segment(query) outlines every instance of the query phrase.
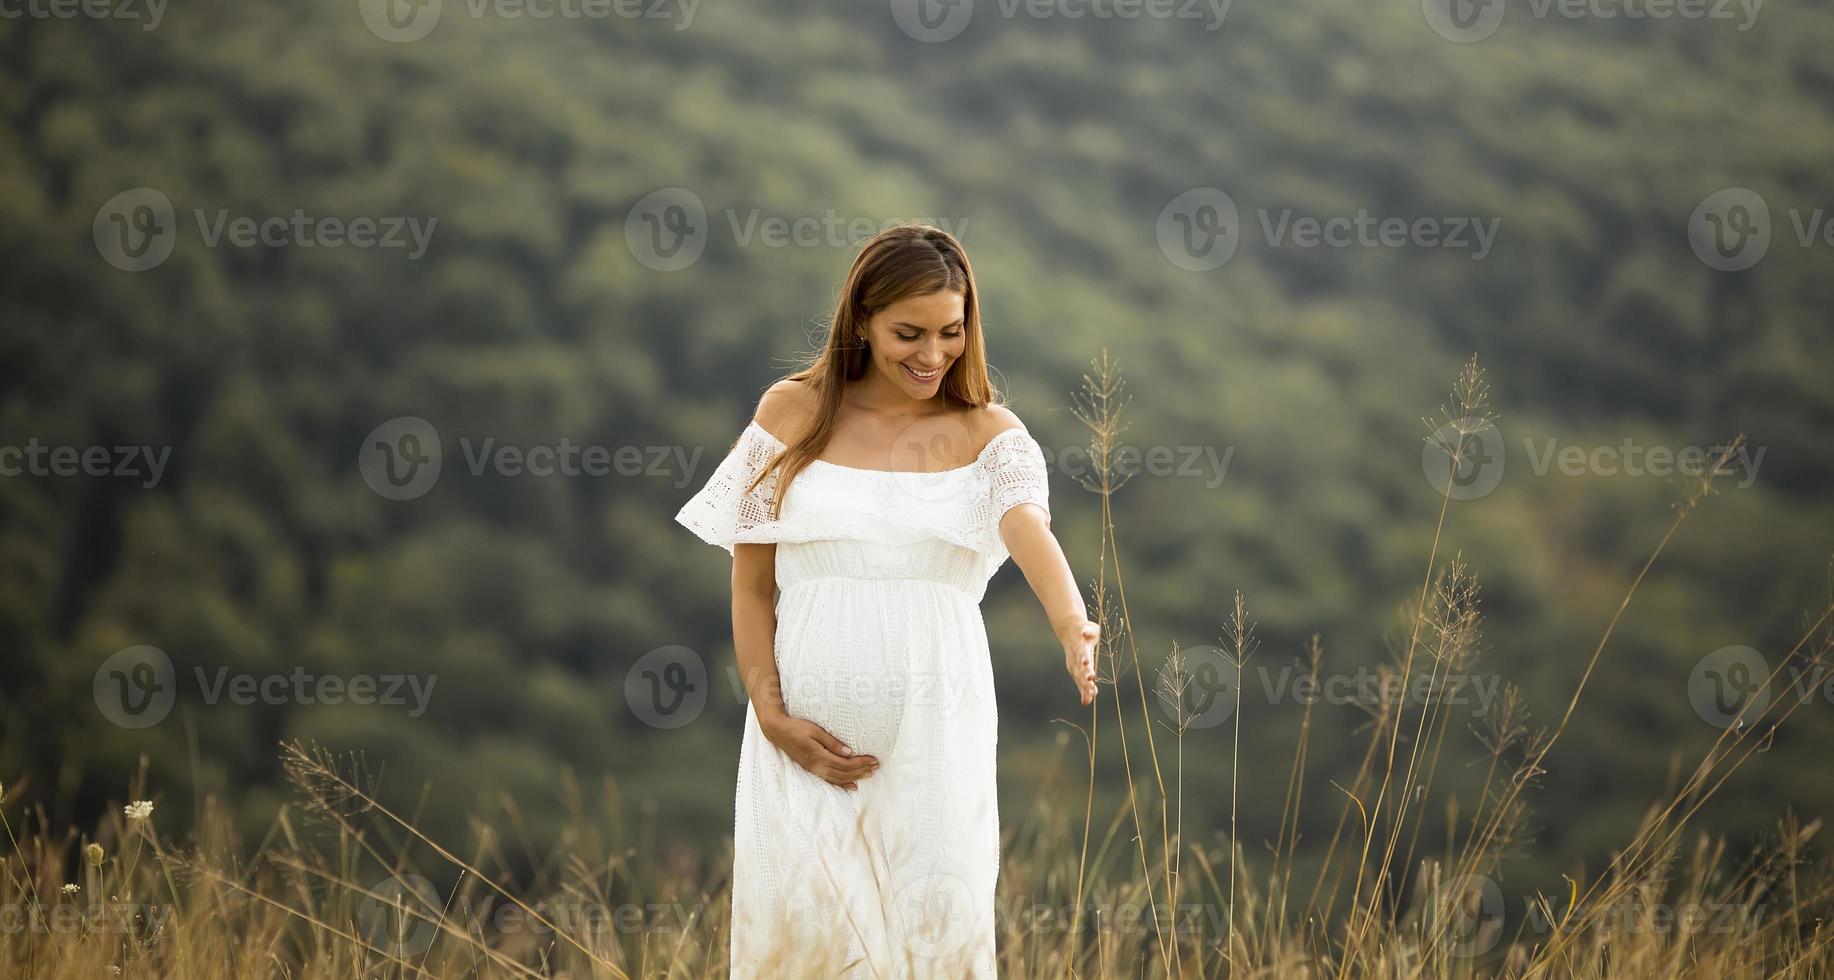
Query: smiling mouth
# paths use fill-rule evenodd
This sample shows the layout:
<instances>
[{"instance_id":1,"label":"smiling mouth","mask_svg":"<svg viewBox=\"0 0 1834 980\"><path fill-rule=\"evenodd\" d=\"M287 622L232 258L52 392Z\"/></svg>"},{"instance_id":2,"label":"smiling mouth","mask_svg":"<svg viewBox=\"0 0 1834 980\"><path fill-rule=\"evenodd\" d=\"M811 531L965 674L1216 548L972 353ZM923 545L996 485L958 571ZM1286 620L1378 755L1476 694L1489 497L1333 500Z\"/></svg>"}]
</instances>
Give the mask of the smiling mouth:
<instances>
[{"instance_id":1,"label":"smiling mouth","mask_svg":"<svg viewBox=\"0 0 1834 980\"><path fill-rule=\"evenodd\" d=\"M927 384L936 380L943 374L944 368L939 368L927 373L918 372L907 364L901 364L906 373L920 384Z\"/></svg>"}]
</instances>

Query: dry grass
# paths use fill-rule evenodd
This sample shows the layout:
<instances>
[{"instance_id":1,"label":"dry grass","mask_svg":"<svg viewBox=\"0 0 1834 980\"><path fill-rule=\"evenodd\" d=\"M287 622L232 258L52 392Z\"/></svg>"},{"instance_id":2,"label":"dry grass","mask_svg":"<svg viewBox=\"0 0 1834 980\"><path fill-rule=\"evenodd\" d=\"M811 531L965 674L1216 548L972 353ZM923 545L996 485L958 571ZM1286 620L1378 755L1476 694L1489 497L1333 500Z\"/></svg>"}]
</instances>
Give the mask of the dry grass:
<instances>
[{"instance_id":1,"label":"dry grass","mask_svg":"<svg viewBox=\"0 0 1834 980\"><path fill-rule=\"evenodd\" d=\"M1834 933L1824 921L1834 892L1834 869L1804 856L1818 825L1781 817L1773 843L1756 855L1727 855L1724 842L1690 834L1690 821L1802 702L1782 696L1725 733L1634 829L1603 873L1554 896L1534 896L1528 918L1498 916L1502 859L1522 846L1529 792L1580 703L1624 611L1672 538L1712 491L1710 474L1687 491L1592 650L1554 727L1532 724L1519 693L1507 688L1479 731L1481 787L1474 802L1434 788L1452 720L1440 687L1480 655L1479 587L1472 569L1439 553L1452 494L1446 493L1390 676L1404 689L1423 674L1427 699L1375 705L1361 764L1348 782L1333 782L1334 834L1296 872L1313 715L1305 703L1290 760L1248 759L1287 771L1278 831L1266 862L1252 865L1235 833L1240 760L1230 753L1228 827L1207 838L1237 843L1213 848L1186 837L1182 801L1191 666L1178 648L1150 669L1137 648L1109 503L1122 480L1111 466L1127 399L1105 353L1086 379L1077 414L1089 428L1103 528L1091 615L1105 626L1100 659L1107 695L1063 735L1031 809L1007 834L998 902L1002 976L1013 977L1751 977L1834 977ZM220 809L208 802L180 848L159 834L160 816L115 815L90 835L49 831L43 811L0 811L9 850L0 866L0 976L63 978L640 977L725 977L729 907L723 866L633 864L634 850L587 819L572 786L573 826L520 882L493 829L481 825L463 855L377 802L362 762L289 743L282 757L302 804L281 808L264 843L249 855ZM1474 359L1456 381L1437 440L1453 469L1490 421L1483 377ZM1115 813L1094 812L1095 749L1116 738L1128 789ZM1819 665L1834 647L1833 603L1811 616L1785 663ZM1245 600L1237 593L1221 644L1228 662L1245 669L1257 647ZM1428 805L1443 806L1451 831L1432 853L1419 835ZM799 963L782 976L833 976L839 967ZM1316 637L1306 652L1314 681L1327 659Z\"/></svg>"}]
</instances>

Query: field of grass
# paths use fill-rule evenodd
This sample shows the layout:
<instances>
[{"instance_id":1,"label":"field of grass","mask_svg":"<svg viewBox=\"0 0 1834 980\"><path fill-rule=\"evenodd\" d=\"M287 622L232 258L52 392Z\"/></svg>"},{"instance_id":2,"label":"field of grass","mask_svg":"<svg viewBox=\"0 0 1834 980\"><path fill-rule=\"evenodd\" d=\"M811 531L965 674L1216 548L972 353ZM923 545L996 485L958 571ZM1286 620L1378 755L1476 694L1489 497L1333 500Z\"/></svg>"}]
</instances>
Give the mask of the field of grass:
<instances>
[{"instance_id":1,"label":"field of grass","mask_svg":"<svg viewBox=\"0 0 1834 980\"><path fill-rule=\"evenodd\" d=\"M1510 863L1534 845L1532 799L1545 759L1580 711L1621 616L1672 537L1709 504L1712 470L1677 500L1672 520L1571 681L1571 697L1552 720L1534 720L1513 688L1472 732L1456 732L1445 681L1465 674L1483 649L1477 571L1444 546L1445 518L1457 504L1448 487L1391 669L1394 690L1426 693L1379 702L1370 713L1362 766L1326 798L1306 792L1313 711L1306 705L1289 754L1226 759L1232 813L1225 827L1184 825L1185 735L1190 713L1244 690L1176 648L1156 658L1139 651L1107 496L1119 488L1110 467L1098 466L1105 543L1090 614L1103 624L1103 695L1085 718L1065 728L1028 811L1008 816L997 912L1002 977L1656 977L1834 977L1834 869L1815 846L1819 825L1782 812L1763 847L1736 851L1695 819L1804 701L1780 696L1757 701L1643 813L1604 868L1572 871L1560 895L1512 891ZM140 779L108 821L87 831L52 826L31 785L1 787L0 976L37 978L698 977L726 977L729 855L689 854L659 838L629 839L589 816L582 787L569 785L572 819L558 840L532 841L512 807L504 826L474 820L471 840L436 840L420 829L424 814L395 812L377 800L373 762L290 740L280 751L297 800L280 806L262 844L251 852L222 801L202 800L194 827L163 825L160 788ZM1485 378L1474 358L1430 427L1452 473L1490 421ZM1123 427L1126 393L1106 355L1092 367L1077 405L1095 459L1106 463ZM1262 842L1234 838L1236 809L1273 809L1272 800L1234 800L1236 779L1271 766L1286 780L1278 835ZM1800 639L1764 687L1779 690L1784 664L1818 669L1834 649L1833 602L1807 615ZM1093 809L1096 747L1119 741L1130 789L1116 812ZM1237 593L1222 628L1226 662L1244 671L1258 653L1249 603ZM939 939L956 924L946 903L920 899L887 912L922 916L911 934ZM1300 814L1315 807L1336 815L1332 838L1300 844ZM807 961L824 951L799 949L782 976L833 975ZM1446 788L1454 766L1483 774L1475 796ZM914 948L910 976L951 975ZM1312 677L1327 669L1330 655L1315 639L1309 651ZM1422 839L1428 812L1452 829L1442 840ZM622 808L614 780L603 789L606 810Z\"/></svg>"}]
</instances>

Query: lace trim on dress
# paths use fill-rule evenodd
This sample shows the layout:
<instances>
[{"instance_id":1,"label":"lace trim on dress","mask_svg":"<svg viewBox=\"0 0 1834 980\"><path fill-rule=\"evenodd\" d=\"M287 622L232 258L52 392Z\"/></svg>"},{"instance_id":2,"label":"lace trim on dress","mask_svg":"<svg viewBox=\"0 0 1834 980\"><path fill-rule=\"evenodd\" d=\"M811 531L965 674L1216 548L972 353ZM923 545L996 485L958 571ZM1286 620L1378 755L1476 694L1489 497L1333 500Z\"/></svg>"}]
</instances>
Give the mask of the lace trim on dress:
<instances>
[{"instance_id":1,"label":"lace trim on dress","mask_svg":"<svg viewBox=\"0 0 1834 980\"><path fill-rule=\"evenodd\" d=\"M949 541L985 556L989 578L1010 556L997 530L1001 517L1014 506L1034 502L1049 515L1048 473L1041 447L1023 427L1004 430L991 439L972 464L950 470L926 472L862 469L818 460L799 474L786 495L781 520L770 517L770 505L781 473L775 470L750 493L743 489L786 445L753 420L749 422L704 486L680 510L675 519L704 540L731 552L736 543L779 543L824 540L862 540L899 546L934 537Z\"/></svg>"}]
</instances>

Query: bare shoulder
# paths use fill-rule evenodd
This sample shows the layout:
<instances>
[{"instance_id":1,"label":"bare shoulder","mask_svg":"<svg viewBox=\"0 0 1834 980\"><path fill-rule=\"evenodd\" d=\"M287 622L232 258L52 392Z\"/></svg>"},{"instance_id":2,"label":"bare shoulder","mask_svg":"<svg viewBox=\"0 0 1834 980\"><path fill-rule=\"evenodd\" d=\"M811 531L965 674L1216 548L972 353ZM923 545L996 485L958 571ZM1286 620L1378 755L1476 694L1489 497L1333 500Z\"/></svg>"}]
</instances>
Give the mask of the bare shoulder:
<instances>
[{"instance_id":1,"label":"bare shoulder","mask_svg":"<svg viewBox=\"0 0 1834 980\"><path fill-rule=\"evenodd\" d=\"M801 381L785 378L772 384L761 397L754 415L754 420L767 431L778 437L780 441L799 428L813 412L815 405L815 393L810 386Z\"/></svg>"},{"instance_id":2,"label":"bare shoulder","mask_svg":"<svg viewBox=\"0 0 1834 980\"><path fill-rule=\"evenodd\" d=\"M1017 414L1004 404L991 404L971 410L970 426L978 431L984 442L990 440L1004 432L1015 429L1025 431L1026 427Z\"/></svg>"}]
</instances>

